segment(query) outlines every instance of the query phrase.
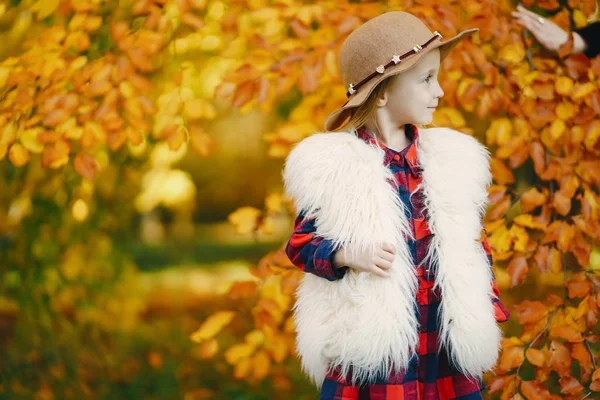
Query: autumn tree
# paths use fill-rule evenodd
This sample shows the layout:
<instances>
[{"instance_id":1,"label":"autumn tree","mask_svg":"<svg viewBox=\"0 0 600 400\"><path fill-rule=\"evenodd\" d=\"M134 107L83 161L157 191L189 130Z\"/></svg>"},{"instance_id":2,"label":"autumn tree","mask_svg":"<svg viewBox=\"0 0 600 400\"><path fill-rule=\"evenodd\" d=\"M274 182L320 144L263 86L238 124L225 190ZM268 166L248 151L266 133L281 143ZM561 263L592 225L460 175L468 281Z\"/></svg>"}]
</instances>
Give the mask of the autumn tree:
<instances>
[{"instance_id":1,"label":"autumn tree","mask_svg":"<svg viewBox=\"0 0 600 400\"><path fill-rule=\"evenodd\" d=\"M232 25L243 24L248 47L240 66L227 76L216 92L243 110L253 107L278 114L281 123L265 136L271 156L283 159L294 144L320 129L327 114L346 101L336 62L337 50L348 33L368 19L390 10L404 10L416 14L432 29L449 38L464 29L476 27L481 30L472 43L464 43L442 64L441 83L445 92L444 105L434 116L435 125L452 127L477 138L487 145L493 156L491 163L494 183L489 192L490 203L485 223L494 257L494 269L504 296L516 301L495 375L489 382L489 393L504 399L585 398L600 390L600 370L597 366L600 252L599 196L600 74L600 58L591 60L564 47L558 57L543 50L509 17L516 4L509 2L460 1L456 2L391 1L383 3L365 2L330 2L276 4L251 3L249 11L232 4L230 16ZM268 255L252 270L258 282L237 282L229 292L233 298L245 296L255 300L250 312L255 327L238 343L223 350L224 358L233 365L235 378L259 380L289 355L293 355L293 322L290 312L294 291L301 274L288 260L282 248ZM588 17L599 13L594 1L529 1L524 3L567 30L586 25ZM244 206L231 215L231 221L245 231L268 230L271 214L285 208L293 218L295 213L289 200L274 192L263 210ZM221 311L208 318L192 338L213 354L218 352L217 334L235 318L243 318L249 314Z\"/></svg>"}]
</instances>

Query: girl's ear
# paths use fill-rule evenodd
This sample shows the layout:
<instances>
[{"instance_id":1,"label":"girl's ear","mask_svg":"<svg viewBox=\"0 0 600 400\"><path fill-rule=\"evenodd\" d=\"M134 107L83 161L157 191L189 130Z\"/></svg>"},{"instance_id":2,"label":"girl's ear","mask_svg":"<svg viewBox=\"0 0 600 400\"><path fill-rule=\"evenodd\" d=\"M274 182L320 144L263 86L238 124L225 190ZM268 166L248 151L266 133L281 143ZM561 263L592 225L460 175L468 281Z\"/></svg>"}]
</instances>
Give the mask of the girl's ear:
<instances>
[{"instance_id":1,"label":"girl's ear","mask_svg":"<svg viewBox=\"0 0 600 400\"><path fill-rule=\"evenodd\" d=\"M378 107L382 107L386 106L388 100L387 91L383 91L385 92L377 99L377 105Z\"/></svg>"}]
</instances>

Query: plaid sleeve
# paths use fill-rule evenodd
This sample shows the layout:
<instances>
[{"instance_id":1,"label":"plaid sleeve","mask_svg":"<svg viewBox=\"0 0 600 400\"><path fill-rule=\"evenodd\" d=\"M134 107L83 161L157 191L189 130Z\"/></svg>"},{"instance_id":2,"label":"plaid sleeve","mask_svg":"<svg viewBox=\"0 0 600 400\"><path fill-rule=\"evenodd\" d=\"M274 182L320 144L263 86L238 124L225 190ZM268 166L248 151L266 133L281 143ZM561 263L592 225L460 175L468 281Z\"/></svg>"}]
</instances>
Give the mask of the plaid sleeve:
<instances>
[{"instance_id":1,"label":"plaid sleeve","mask_svg":"<svg viewBox=\"0 0 600 400\"><path fill-rule=\"evenodd\" d=\"M331 281L343 278L349 267L335 268L333 261L334 255L336 250L332 241L316 235L316 230L314 218L306 219L301 213L295 218L294 231L286 245L285 251L291 262L305 272L311 273Z\"/></svg>"},{"instance_id":2,"label":"plaid sleeve","mask_svg":"<svg viewBox=\"0 0 600 400\"><path fill-rule=\"evenodd\" d=\"M500 295L499 290L496 283L495 275L492 268L493 264L493 259L491 249L488 242L486 232L484 227L482 238L483 247L485 251L488 258L489 263L492 274L492 279L491 283L493 291L492 302L493 302L495 317L497 322L506 322L511 314L500 299Z\"/></svg>"}]
</instances>

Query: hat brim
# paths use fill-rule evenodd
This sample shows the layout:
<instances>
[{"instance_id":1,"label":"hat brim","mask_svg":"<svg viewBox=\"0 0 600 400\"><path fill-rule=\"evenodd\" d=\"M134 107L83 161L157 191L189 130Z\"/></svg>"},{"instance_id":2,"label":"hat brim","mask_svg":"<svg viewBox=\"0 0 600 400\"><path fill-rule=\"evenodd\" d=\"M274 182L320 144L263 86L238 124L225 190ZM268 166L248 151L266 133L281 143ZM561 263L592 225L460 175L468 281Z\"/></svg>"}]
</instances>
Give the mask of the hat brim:
<instances>
[{"instance_id":1,"label":"hat brim","mask_svg":"<svg viewBox=\"0 0 600 400\"><path fill-rule=\"evenodd\" d=\"M337 131L349 122L351 114L351 110L363 104L377 85L385 79L407 70L417 63L423 56L434 49L439 48L440 52L440 60L441 62L459 42L478 31L478 27L460 32L459 34L448 40L435 42L422 51L402 62L386 69L385 73L372 79L359 89L343 106L332 113L328 116L325 122L325 131Z\"/></svg>"}]
</instances>

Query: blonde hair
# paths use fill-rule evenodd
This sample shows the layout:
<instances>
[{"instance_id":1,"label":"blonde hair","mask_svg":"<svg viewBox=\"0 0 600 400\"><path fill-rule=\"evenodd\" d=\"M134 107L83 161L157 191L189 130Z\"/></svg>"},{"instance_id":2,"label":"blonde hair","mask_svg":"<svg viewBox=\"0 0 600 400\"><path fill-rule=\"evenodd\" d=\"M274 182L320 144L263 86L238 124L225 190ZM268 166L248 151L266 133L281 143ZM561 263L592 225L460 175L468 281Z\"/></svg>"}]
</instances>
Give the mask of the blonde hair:
<instances>
[{"instance_id":1,"label":"blonde hair","mask_svg":"<svg viewBox=\"0 0 600 400\"><path fill-rule=\"evenodd\" d=\"M377 100L389 87L393 81L395 75L387 78L380 82L373 90L362 104L351 110L351 116L348 125L351 129L358 129L364 126L367 122L371 120L377 108ZM374 121L378 131L380 129L375 118Z\"/></svg>"}]
</instances>

